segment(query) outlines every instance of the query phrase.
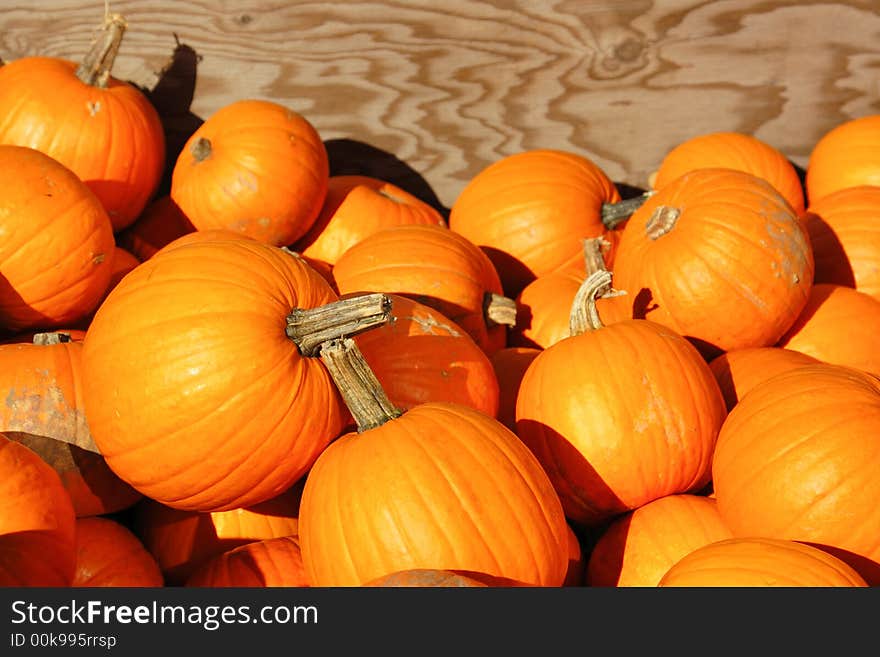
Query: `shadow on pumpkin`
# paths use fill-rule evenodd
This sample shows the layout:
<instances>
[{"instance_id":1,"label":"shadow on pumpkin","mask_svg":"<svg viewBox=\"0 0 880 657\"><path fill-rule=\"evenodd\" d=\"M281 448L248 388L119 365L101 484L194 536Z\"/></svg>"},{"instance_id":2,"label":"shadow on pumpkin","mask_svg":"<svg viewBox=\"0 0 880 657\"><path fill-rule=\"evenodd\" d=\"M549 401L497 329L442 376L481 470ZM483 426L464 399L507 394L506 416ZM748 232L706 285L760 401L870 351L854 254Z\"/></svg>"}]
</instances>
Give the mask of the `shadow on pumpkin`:
<instances>
[{"instance_id":1,"label":"shadow on pumpkin","mask_svg":"<svg viewBox=\"0 0 880 657\"><path fill-rule=\"evenodd\" d=\"M809 234L814 247L820 244L821 248L817 249L815 267L814 283L831 283L856 288L855 274L852 269L849 257L833 228L817 213L809 211L802 216L802 223L808 227Z\"/></svg>"},{"instance_id":2,"label":"shadow on pumpkin","mask_svg":"<svg viewBox=\"0 0 880 657\"><path fill-rule=\"evenodd\" d=\"M814 543L806 541L798 541L817 548L842 560L855 570L872 587L880 586L880 563L864 556L844 549L819 543Z\"/></svg>"},{"instance_id":3,"label":"shadow on pumpkin","mask_svg":"<svg viewBox=\"0 0 880 657\"><path fill-rule=\"evenodd\" d=\"M367 143L348 138L337 138L324 141L329 158L330 176L347 175L361 175L375 178L392 184L408 192L434 208L447 220L449 215L449 208L443 205L434 191L422 175L405 162L389 152Z\"/></svg>"},{"instance_id":4,"label":"shadow on pumpkin","mask_svg":"<svg viewBox=\"0 0 880 657\"><path fill-rule=\"evenodd\" d=\"M544 467L562 501L566 516L579 539L601 527L612 518L631 510L617 495L580 451L565 436L543 423L528 419L519 419L516 423L517 433L524 441ZM533 442L532 437L540 437L538 443Z\"/></svg>"},{"instance_id":5,"label":"shadow on pumpkin","mask_svg":"<svg viewBox=\"0 0 880 657\"><path fill-rule=\"evenodd\" d=\"M51 320L48 316L33 309L22 297L6 277L0 274L0 340L8 341L25 332L33 330L37 332L46 331L56 327L58 323ZM14 310L14 315L18 324L25 318L30 326L24 328L10 327L10 310Z\"/></svg>"}]
</instances>

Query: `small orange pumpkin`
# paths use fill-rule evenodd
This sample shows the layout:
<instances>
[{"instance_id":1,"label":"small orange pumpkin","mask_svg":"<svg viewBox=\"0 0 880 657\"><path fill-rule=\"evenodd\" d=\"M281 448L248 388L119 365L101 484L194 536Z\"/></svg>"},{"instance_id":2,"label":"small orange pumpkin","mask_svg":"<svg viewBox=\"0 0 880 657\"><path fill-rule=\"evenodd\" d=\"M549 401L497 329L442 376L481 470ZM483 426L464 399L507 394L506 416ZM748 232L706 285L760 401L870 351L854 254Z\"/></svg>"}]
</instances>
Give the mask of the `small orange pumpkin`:
<instances>
[{"instance_id":1,"label":"small orange pumpkin","mask_svg":"<svg viewBox=\"0 0 880 657\"><path fill-rule=\"evenodd\" d=\"M70 586L73 580L76 564L76 518L72 503L56 472L33 451L0 433L0 587L19 586L40 586L61 587Z\"/></svg>"},{"instance_id":2,"label":"small orange pumpkin","mask_svg":"<svg viewBox=\"0 0 880 657\"><path fill-rule=\"evenodd\" d=\"M841 587L867 587L866 582L856 571L839 559L815 547L794 541L759 537L722 539L698 548L683 557L664 574L658 585L662 587Z\"/></svg>"},{"instance_id":3,"label":"small orange pumpkin","mask_svg":"<svg viewBox=\"0 0 880 657\"><path fill-rule=\"evenodd\" d=\"M495 371L499 387L499 409L497 415L498 419L512 431L516 432L516 420L515 416L516 402L521 382L526 370L541 350L537 348L525 347L507 347L493 353L490 360Z\"/></svg>"},{"instance_id":4,"label":"small orange pumpkin","mask_svg":"<svg viewBox=\"0 0 880 657\"><path fill-rule=\"evenodd\" d=\"M855 118L836 125L827 132L817 141L810 154L805 177L805 184L809 205L834 192L842 189L864 185L880 185L880 113Z\"/></svg>"},{"instance_id":5,"label":"small orange pumpkin","mask_svg":"<svg viewBox=\"0 0 880 657\"><path fill-rule=\"evenodd\" d=\"M114 231L118 231L131 224L144 208L158 187L165 163L165 138L159 115L144 93L133 85L112 77L111 72L127 24L120 15L107 17L101 34L81 64L53 57L22 57L0 67L0 143L30 147L42 152L66 166L93 192L108 215ZM6 162L2 164L2 171L13 171ZM81 235L91 235L89 231L81 230ZM68 199L66 206L75 207Z\"/></svg>"},{"instance_id":6,"label":"small orange pumpkin","mask_svg":"<svg viewBox=\"0 0 880 657\"><path fill-rule=\"evenodd\" d=\"M304 235L317 218L326 196L329 176L329 161L325 146L314 126L303 116L275 102L245 99L232 102L211 115L187 141L173 168L170 196L197 229L222 228L242 233L258 241L278 246L289 245Z\"/></svg>"},{"instance_id":7,"label":"small orange pumpkin","mask_svg":"<svg viewBox=\"0 0 880 657\"><path fill-rule=\"evenodd\" d=\"M72 585L76 587L161 587L165 584L158 564L133 533L125 526L114 520L104 517L77 518L76 529L77 557L75 574Z\"/></svg>"},{"instance_id":8,"label":"small orange pumpkin","mask_svg":"<svg viewBox=\"0 0 880 657\"><path fill-rule=\"evenodd\" d=\"M309 587L309 582L304 568L298 536L293 535L252 542L232 549L217 556L207 562L189 577L186 583L186 587Z\"/></svg>"}]
</instances>

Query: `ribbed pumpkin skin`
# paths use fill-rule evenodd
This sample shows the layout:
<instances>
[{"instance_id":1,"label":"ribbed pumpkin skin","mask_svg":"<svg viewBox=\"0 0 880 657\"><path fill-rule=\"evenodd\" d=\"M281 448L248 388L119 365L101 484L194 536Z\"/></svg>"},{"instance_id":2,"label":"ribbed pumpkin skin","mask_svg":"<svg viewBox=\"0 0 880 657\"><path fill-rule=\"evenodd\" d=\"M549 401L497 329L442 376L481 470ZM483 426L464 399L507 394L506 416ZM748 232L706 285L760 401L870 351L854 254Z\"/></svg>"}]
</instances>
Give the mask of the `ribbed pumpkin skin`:
<instances>
[{"instance_id":1,"label":"ribbed pumpkin skin","mask_svg":"<svg viewBox=\"0 0 880 657\"><path fill-rule=\"evenodd\" d=\"M303 235L316 220L326 195L329 175L328 155L318 132L306 118L275 102L260 100L239 100L224 106L208 118L187 141L173 168L170 196L197 229L224 228L245 234L261 242L279 246L291 244ZM200 138L211 142L211 155L199 161L191 150Z\"/></svg>"},{"instance_id":2,"label":"ribbed pumpkin skin","mask_svg":"<svg viewBox=\"0 0 880 657\"><path fill-rule=\"evenodd\" d=\"M169 195L164 195L151 202L132 224L116 236L118 244L132 253L141 261L147 260L158 250L172 241L195 230L192 224Z\"/></svg>"},{"instance_id":3,"label":"ribbed pumpkin skin","mask_svg":"<svg viewBox=\"0 0 880 657\"><path fill-rule=\"evenodd\" d=\"M849 287L826 284L817 284L812 287L808 303L797 320L779 341L779 346L804 353L824 362L853 367L880 375L880 354L876 347L877 336L880 332L880 300Z\"/></svg>"},{"instance_id":4,"label":"ribbed pumpkin skin","mask_svg":"<svg viewBox=\"0 0 880 657\"><path fill-rule=\"evenodd\" d=\"M131 506L142 496L113 473L100 453L96 453L84 410L82 360L83 343L79 340L66 343L39 345L29 343L0 345L0 397L5 401L0 406L0 431L6 432L9 438L30 448L55 469L70 497L77 516L91 516L116 512Z\"/></svg>"},{"instance_id":5,"label":"ribbed pumpkin skin","mask_svg":"<svg viewBox=\"0 0 880 657\"><path fill-rule=\"evenodd\" d=\"M813 257L806 231L783 197L766 181L744 172L718 169L695 169L662 187L630 217L615 258L614 287L625 291L636 315L668 326L699 344L706 355L739 348L774 345L806 306L813 277ZM652 216L660 205L681 210L671 230L653 240L649 235Z\"/></svg>"},{"instance_id":6,"label":"ribbed pumpkin skin","mask_svg":"<svg viewBox=\"0 0 880 657\"><path fill-rule=\"evenodd\" d=\"M875 571L873 585L880 582L880 479L876 475L880 466L880 381L871 375L841 366L819 364L801 367L772 377L757 386L731 411L720 432L713 459L713 484L721 516L736 536L759 536L800 541L851 552L857 559L842 557L868 579L872 567Z\"/></svg>"},{"instance_id":7,"label":"ribbed pumpkin skin","mask_svg":"<svg viewBox=\"0 0 880 657\"><path fill-rule=\"evenodd\" d=\"M516 432L516 401L523 376L531 363L541 350L536 348L522 347L508 347L497 351L491 356L491 362L495 371L499 387L499 409L496 417L512 431Z\"/></svg>"},{"instance_id":8,"label":"ribbed pumpkin skin","mask_svg":"<svg viewBox=\"0 0 880 657\"><path fill-rule=\"evenodd\" d=\"M716 499L688 494L679 494L662 497L617 518L604 530L591 552L587 566L587 585L595 587L654 587L675 563L694 550L707 544L732 537L732 533L724 524L718 511Z\"/></svg>"},{"instance_id":9,"label":"ribbed pumpkin skin","mask_svg":"<svg viewBox=\"0 0 880 657\"><path fill-rule=\"evenodd\" d=\"M110 77L105 88L88 85L75 76L77 64L56 58L42 57L25 57L5 64L0 71L0 143L29 147L41 151L71 169L94 193L107 212L115 232L132 223L144 208L158 186L165 163L165 138L159 115L144 93L132 85Z\"/></svg>"},{"instance_id":10,"label":"ribbed pumpkin skin","mask_svg":"<svg viewBox=\"0 0 880 657\"><path fill-rule=\"evenodd\" d=\"M174 509L146 498L134 508L133 526L136 534L158 563L169 585L180 585L206 562L222 553L251 542L294 535L298 532L299 503L302 491L302 484L298 483L279 496L250 507L207 513Z\"/></svg>"},{"instance_id":11,"label":"ribbed pumpkin skin","mask_svg":"<svg viewBox=\"0 0 880 657\"><path fill-rule=\"evenodd\" d=\"M307 233L292 248L306 257L321 261L332 266L346 250L365 237L380 229L396 225L434 225L446 227L446 222L437 210L422 200L390 182L364 175L339 175L329 177L327 194L319 216Z\"/></svg>"},{"instance_id":12,"label":"ribbed pumpkin skin","mask_svg":"<svg viewBox=\"0 0 880 657\"><path fill-rule=\"evenodd\" d=\"M0 331L18 332L34 328L52 328L77 322L95 308L108 285L111 277L114 240L110 219L98 200L72 171L39 151L19 146L0 145L0 171L4 171L4 182L0 196L0 231L5 236L0 243L0 276L4 281L0 295Z\"/></svg>"},{"instance_id":13,"label":"ribbed pumpkin skin","mask_svg":"<svg viewBox=\"0 0 880 657\"><path fill-rule=\"evenodd\" d=\"M578 290L586 277L585 271L571 267L543 275L530 282L520 293L517 298L517 323L510 332L507 345L544 349L570 335L569 322L572 303Z\"/></svg>"},{"instance_id":14,"label":"ribbed pumpkin skin","mask_svg":"<svg viewBox=\"0 0 880 657\"><path fill-rule=\"evenodd\" d=\"M539 464L515 435L494 419L465 406L433 401L416 407L377 428L340 437L321 454L306 479L301 505L299 533L306 571L313 586L358 586L394 571L421 568L474 572L536 586L560 586L566 575L569 548L566 523L559 500Z\"/></svg>"},{"instance_id":15,"label":"ribbed pumpkin skin","mask_svg":"<svg viewBox=\"0 0 880 657\"><path fill-rule=\"evenodd\" d=\"M833 192L811 204L803 218L809 233L815 260L814 283L829 283L853 287L880 300L880 196L880 186L858 186Z\"/></svg>"},{"instance_id":16,"label":"ribbed pumpkin skin","mask_svg":"<svg viewBox=\"0 0 880 657\"><path fill-rule=\"evenodd\" d=\"M837 125L821 137L816 143L809 157L805 179L808 205L812 205L820 199L838 190L863 185L880 185L880 114L856 118Z\"/></svg>"},{"instance_id":17,"label":"ribbed pumpkin skin","mask_svg":"<svg viewBox=\"0 0 880 657\"><path fill-rule=\"evenodd\" d=\"M163 577L157 563L134 534L125 526L111 519L102 517L78 518L76 526L77 554L77 566L72 586L80 587L160 587L164 585Z\"/></svg>"},{"instance_id":18,"label":"ribbed pumpkin skin","mask_svg":"<svg viewBox=\"0 0 880 657\"><path fill-rule=\"evenodd\" d=\"M299 541L295 535L257 541L238 547L215 557L205 564L188 579L186 587L308 587L309 582L304 569Z\"/></svg>"},{"instance_id":19,"label":"ribbed pumpkin skin","mask_svg":"<svg viewBox=\"0 0 880 657\"><path fill-rule=\"evenodd\" d=\"M725 414L723 397L711 372L694 347L681 336L660 325L644 320L627 320L562 340L539 354L524 374L517 399L516 414L517 435L532 449L547 472L562 501L567 517L577 524L593 526L666 495L696 491L709 482L712 451Z\"/></svg>"},{"instance_id":20,"label":"ribbed pumpkin skin","mask_svg":"<svg viewBox=\"0 0 880 657\"><path fill-rule=\"evenodd\" d=\"M362 586L367 587L423 588L428 587L484 587L489 586L479 580L469 576L456 573L452 571L439 569L409 569L388 574L366 583Z\"/></svg>"},{"instance_id":21,"label":"ribbed pumpkin skin","mask_svg":"<svg viewBox=\"0 0 880 657\"><path fill-rule=\"evenodd\" d=\"M392 320L358 335L353 338L394 406L405 410L429 401L443 401L464 404L495 418L498 412L500 391L494 369L488 356L464 330L435 309L400 295L389 295L392 302Z\"/></svg>"},{"instance_id":22,"label":"ribbed pumpkin skin","mask_svg":"<svg viewBox=\"0 0 880 657\"><path fill-rule=\"evenodd\" d=\"M27 447L8 439L0 432L0 586L41 586L62 587L69 586L73 579L76 562L75 514L71 501L56 472Z\"/></svg>"},{"instance_id":23,"label":"ribbed pumpkin skin","mask_svg":"<svg viewBox=\"0 0 880 657\"><path fill-rule=\"evenodd\" d=\"M498 273L489 259L480 249L461 235L440 226L418 225L402 225L379 230L348 249L339 259L333 268L333 276L340 294L344 295L359 292L382 292L407 296L436 309L462 327L488 354L506 345L507 329L504 325L487 326L483 308L485 292L503 294Z\"/></svg>"},{"instance_id":24,"label":"ribbed pumpkin skin","mask_svg":"<svg viewBox=\"0 0 880 657\"><path fill-rule=\"evenodd\" d=\"M469 181L451 207L448 226L486 251L499 273L506 296L513 298L533 279L556 269L580 254L582 238L601 236L606 232L600 217L602 205L620 200L619 192L608 176L592 160L576 154L552 149L535 149L507 156L489 165Z\"/></svg>"},{"instance_id":25,"label":"ribbed pumpkin skin","mask_svg":"<svg viewBox=\"0 0 880 657\"><path fill-rule=\"evenodd\" d=\"M255 504L281 493L303 475L319 452L342 431L347 413L326 368L316 359L301 357L295 344L285 336L285 318L293 308L312 308L337 300L326 281L306 263L276 248L251 239L218 239L184 244L156 254L128 275L108 297L95 316L84 341L84 405L94 439L110 466L120 477L147 496L175 508L205 511L223 510Z\"/></svg>"},{"instance_id":26,"label":"ribbed pumpkin skin","mask_svg":"<svg viewBox=\"0 0 880 657\"><path fill-rule=\"evenodd\" d=\"M735 350L724 353L711 360L709 365L722 391L728 411L732 409L741 398L756 385L775 375L801 366L819 363L820 361L805 353L779 347L756 347Z\"/></svg>"},{"instance_id":27,"label":"ribbed pumpkin skin","mask_svg":"<svg viewBox=\"0 0 880 657\"><path fill-rule=\"evenodd\" d=\"M766 180L786 199L798 216L804 211L805 204L804 191L795 167L780 150L749 134L726 131L720 131L696 136L678 144L665 155L654 179L654 186L657 190L684 174L699 168L727 168L750 173Z\"/></svg>"},{"instance_id":28,"label":"ribbed pumpkin skin","mask_svg":"<svg viewBox=\"0 0 880 657\"><path fill-rule=\"evenodd\" d=\"M854 570L841 560L817 548L793 541L751 537L726 539L698 548L684 557L669 569L658 584L662 587L866 587L866 582Z\"/></svg>"}]
</instances>

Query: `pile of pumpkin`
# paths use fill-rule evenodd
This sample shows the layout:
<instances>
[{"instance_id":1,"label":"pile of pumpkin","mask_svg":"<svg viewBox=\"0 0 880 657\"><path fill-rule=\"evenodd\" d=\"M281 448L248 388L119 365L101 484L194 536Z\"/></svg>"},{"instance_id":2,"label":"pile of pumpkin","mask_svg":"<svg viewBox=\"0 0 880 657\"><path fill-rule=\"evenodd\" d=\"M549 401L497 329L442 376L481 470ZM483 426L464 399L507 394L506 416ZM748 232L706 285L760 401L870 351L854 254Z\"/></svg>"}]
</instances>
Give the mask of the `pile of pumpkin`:
<instances>
[{"instance_id":1,"label":"pile of pumpkin","mask_svg":"<svg viewBox=\"0 0 880 657\"><path fill-rule=\"evenodd\" d=\"M145 94L109 74L126 23L114 16L82 65L48 58L22 58L0 68L0 330L0 584L8 586L874 586L880 578L880 115L840 123L816 143L803 181L784 154L751 135L721 132L697 136L668 151L645 194L628 199L594 162L578 153L544 148L500 158L469 181L447 214L388 181L361 175L331 176L324 142L307 118L270 100L239 100L209 116L175 158L169 193L157 195L166 155L162 123Z\"/></svg>"}]
</instances>

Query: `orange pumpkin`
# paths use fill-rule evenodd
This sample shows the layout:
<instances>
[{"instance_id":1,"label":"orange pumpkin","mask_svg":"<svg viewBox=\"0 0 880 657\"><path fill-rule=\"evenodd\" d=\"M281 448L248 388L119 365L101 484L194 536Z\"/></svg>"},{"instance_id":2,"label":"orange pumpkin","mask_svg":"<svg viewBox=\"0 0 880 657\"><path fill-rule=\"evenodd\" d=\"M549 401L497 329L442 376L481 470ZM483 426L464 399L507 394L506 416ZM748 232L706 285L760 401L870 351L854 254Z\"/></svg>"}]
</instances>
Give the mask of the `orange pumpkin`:
<instances>
[{"instance_id":1,"label":"orange pumpkin","mask_svg":"<svg viewBox=\"0 0 880 657\"><path fill-rule=\"evenodd\" d=\"M732 409L741 398L758 384L779 373L802 366L821 362L817 359L804 353L779 347L756 347L733 350L720 355L710 361L709 365L723 393L728 411Z\"/></svg>"},{"instance_id":2,"label":"orange pumpkin","mask_svg":"<svg viewBox=\"0 0 880 657\"><path fill-rule=\"evenodd\" d=\"M511 329L508 341L509 346L529 347L543 349L570 335L569 318L573 301L578 290L587 276L582 269L571 267L539 276L525 287L516 298L517 310L516 325Z\"/></svg>"},{"instance_id":3,"label":"orange pumpkin","mask_svg":"<svg viewBox=\"0 0 880 657\"><path fill-rule=\"evenodd\" d=\"M437 310L406 297L395 295L388 295L392 302L393 312L390 321L354 338L365 359L395 406L404 410L429 401L445 401L463 404L495 417L499 406L499 385L490 359L465 331Z\"/></svg>"},{"instance_id":4,"label":"orange pumpkin","mask_svg":"<svg viewBox=\"0 0 880 657\"><path fill-rule=\"evenodd\" d=\"M695 342L707 358L737 348L772 346L788 330L807 303L813 278L814 261L806 230L785 199L766 181L748 173L726 169L696 169L659 188L630 218L615 256L615 286L626 292L634 317L649 319L671 328Z\"/></svg>"},{"instance_id":5,"label":"orange pumpkin","mask_svg":"<svg viewBox=\"0 0 880 657\"><path fill-rule=\"evenodd\" d=\"M880 375L880 353L876 348L877 335L880 330L880 300L849 287L830 284L817 284L812 287L808 303L796 321L779 341L779 346L806 354L824 362L853 367Z\"/></svg>"},{"instance_id":6,"label":"orange pumpkin","mask_svg":"<svg viewBox=\"0 0 880 657\"><path fill-rule=\"evenodd\" d=\"M513 299L535 278L554 270L581 254L581 238L596 237L607 232L601 218L602 205L619 201L621 196L610 178L591 160L574 153L550 149L534 149L507 156L487 166L468 182L450 208L449 227L483 249L491 259L501 278L505 294Z\"/></svg>"},{"instance_id":7,"label":"orange pumpkin","mask_svg":"<svg viewBox=\"0 0 880 657\"><path fill-rule=\"evenodd\" d=\"M297 534L299 506L302 489L301 482L274 498L250 507L207 513L175 509L146 498L134 507L132 524L135 533L158 563L168 585L180 585L204 563L224 552L251 542Z\"/></svg>"},{"instance_id":8,"label":"orange pumpkin","mask_svg":"<svg viewBox=\"0 0 880 657\"><path fill-rule=\"evenodd\" d=\"M112 519L103 517L77 518L76 529L77 557L76 570L72 585L78 587L160 587L164 585L164 580L157 563L139 540L127 527Z\"/></svg>"},{"instance_id":9,"label":"orange pumpkin","mask_svg":"<svg viewBox=\"0 0 880 657\"><path fill-rule=\"evenodd\" d=\"M170 242L195 230L195 228L176 203L169 195L163 195L149 204L135 222L117 235L117 244L129 251L141 261L147 260L161 248Z\"/></svg>"},{"instance_id":10,"label":"orange pumpkin","mask_svg":"<svg viewBox=\"0 0 880 657\"><path fill-rule=\"evenodd\" d=\"M460 574L450 570L434 569L408 569L381 576L362 585L366 587L422 588L431 587L484 587L489 586L477 577L466 574Z\"/></svg>"},{"instance_id":11,"label":"orange pumpkin","mask_svg":"<svg viewBox=\"0 0 880 657\"><path fill-rule=\"evenodd\" d=\"M391 226L412 224L446 226L443 216L433 207L405 190L387 181L364 175L338 175L329 177L327 194L319 216L307 233L291 247L305 257L323 262L332 266L346 250L364 238L380 229Z\"/></svg>"},{"instance_id":12,"label":"orange pumpkin","mask_svg":"<svg viewBox=\"0 0 880 657\"><path fill-rule=\"evenodd\" d=\"M803 213L805 204L804 192L799 175L790 160L778 149L752 135L730 131L722 131L698 135L680 143L666 153L657 171L653 183L654 189L659 189L688 172L701 168L724 168L747 172L767 181L783 196L797 215Z\"/></svg>"},{"instance_id":13,"label":"orange pumpkin","mask_svg":"<svg viewBox=\"0 0 880 657\"><path fill-rule=\"evenodd\" d=\"M880 300L880 196L880 186L857 186L833 192L812 203L803 217L813 249L815 264L814 283L829 283L852 287Z\"/></svg>"},{"instance_id":14,"label":"orange pumpkin","mask_svg":"<svg viewBox=\"0 0 880 657\"><path fill-rule=\"evenodd\" d=\"M476 246L461 235L441 226L429 225L402 225L382 229L368 236L347 250L333 267L333 274L338 290L342 295L370 291L407 296L436 309L466 331L484 351L489 354L507 345L507 324L494 321L486 314L490 301L501 297L503 292L498 274L489 258Z\"/></svg>"},{"instance_id":15,"label":"orange pumpkin","mask_svg":"<svg viewBox=\"0 0 880 657\"><path fill-rule=\"evenodd\" d=\"M595 299L610 288L611 275L600 269L584 282L573 307L572 334L539 353L523 375L516 403L516 432L542 463L561 499L567 517L576 524L592 528L665 495L697 491L709 482L712 450L725 414L723 396L710 370L693 345L675 331L649 320L623 320L604 327L595 310Z\"/></svg>"},{"instance_id":16,"label":"orange pumpkin","mask_svg":"<svg viewBox=\"0 0 880 657\"><path fill-rule=\"evenodd\" d=\"M595 587L654 587L675 563L692 551L707 544L732 537L732 533L724 524L718 511L716 499L690 494L676 494L659 498L613 520L598 538L587 563L586 584Z\"/></svg>"},{"instance_id":17,"label":"orange pumpkin","mask_svg":"<svg viewBox=\"0 0 880 657\"><path fill-rule=\"evenodd\" d=\"M658 585L662 587L847 587L867 587L863 578L843 561L815 547L789 540L781 540L763 537L746 537L721 540L698 548L683 557L665 573Z\"/></svg>"},{"instance_id":18,"label":"orange pumpkin","mask_svg":"<svg viewBox=\"0 0 880 657\"><path fill-rule=\"evenodd\" d=\"M794 540L818 545L850 563L872 586L880 583L880 515L876 501L880 498L880 478L876 477L880 462L880 379L849 367L817 363L781 373L755 386L730 413L721 430L713 457L713 484L720 514L736 537L758 536Z\"/></svg>"},{"instance_id":19,"label":"orange pumpkin","mask_svg":"<svg viewBox=\"0 0 880 657\"><path fill-rule=\"evenodd\" d=\"M39 151L21 146L0 145L0 168L4 173L4 183L0 192L0 233L4 236L0 244L0 331L21 332L30 329L47 329L73 324L84 317L96 307L111 280L114 240L111 224L106 212L96 197L71 170Z\"/></svg>"},{"instance_id":20,"label":"orange pumpkin","mask_svg":"<svg viewBox=\"0 0 880 657\"><path fill-rule=\"evenodd\" d=\"M329 163L326 149L316 129L305 117L275 102L263 100L239 100L224 106L208 118L187 141L173 168L170 196L197 229L222 228L242 233L259 241L278 246L291 244L304 235L316 220L326 196L329 176Z\"/></svg>"},{"instance_id":21,"label":"orange pumpkin","mask_svg":"<svg viewBox=\"0 0 880 657\"><path fill-rule=\"evenodd\" d=\"M76 563L76 519L72 503L56 472L33 451L0 433L0 587L19 586L44 586L59 587L70 586L73 580Z\"/></svg>"},{"instance_id":22,"label":"orange pumpkin","mask_svg":"<svg viewBox=\"0 0 880 657\"><path fill-rule=\"evenodd\" d=\"M838 190L864 185L880 185L880 157L877 152L880 147L880 113L855 118L836 125L822 136L815 144L810 154L806 171L805 181L808 203L811 206L822 198Z\"/></svg>"},{"instance_id":23,"label":"orange pumpkin","mask_svg":"<svg viewBox=\"0 0 880 657\"><path fill-rule=\"evenodd\" d=\"M499 386L499 409L496 417L512 431L516 432L516 420L515 416L516 402L521 382L526 370L541 350L536 348L524 347L508 347L494 352L490 358Z\"/></svg>"},{"instance_id":24,"label":"orange pumpkin","mask_svg":"<svg viewBox=\"0 0 880 657\"><path fill-rule=\"evenodd\" d=\"M185 584L189 587L308 587L309 583L304 567L298 538L294 535L256 541L232 549L211 559L190 576Z\"/></svg>"},{"instance_id":25,"label":"orange pumpkin","mask_svg":"<svg viewBox=\"0 0 880 657\"><path fill-rule=\"evenodd\" d=\"M299 533L307 577L313 586L359 586L395 571L424 568L483 574L502 580L536 586L560 586L564 580L569 562L568 530L559 500L539 463L520 440L497 420L466 406L445 402L427 402L402 413L390 404L351 340L325 345L321 352L356 420L359 431L342 435L322 452L307 476L300 508Z\"/></svg>"},{"instance_id":26,"label":"orange pumpkin","mask_svg":"<svg viewBox=\"0 0 880 657\"><path fill-rule=\"evenodd\" d=\"M94 443L84 411L82 361L83 342L79 341L62 342L57 334L47 334L42 344L26 343L0 345L0 396L6 402L0 406L0 431L6 432L7 437L30 448L56 470L70 498L77 516L91 516L116 512L131 506L141 498L140 494L114 474Z\"/></svg>"},{"instance_id":27,"label":"orange pumpkin","mask_svg":"<svg viewBox=\"0 0 880 657\"><path fill-rule=\"evenodd\" d=\"M389 301L380 295L363 297L369 307L365 316L357 299L324 308L338 299L325 280L302 260L276 247L250 239L218 237L164 248L125 277L102 304L88 330L83 351L85 408L94 439L111 468L124 480L147 496L174 508L213 511L253 505L281 493L304 474L320 451L343 430L348 413L322 363L311 357L318 342L308 346L308 340L337 330L350 335L352 323L363 329L387 319Z\"/></svg>"},{"instance_id":28,"label":"orange pumpkin","mask_svg":"<svg viewBox=\"0 0 880 657\"><path fill-rule=\"evenodd\" d=\"M158 113L142 91L131 84L112 77L111 72L126 25L121 15L108 16L102 33L81 64L53 57L24 57L0 66L0 143L30 147L42 152L66 166L91 189L109 216L114 232L131 224L144 208L158 187L165 162L165 137ZM55 201L63 207L74 207L70 199ZM2 164L3 171L13 171L6 162ZM79 233L84 236L91 233L81 228Z\"/></svg>"}]
</instances>

